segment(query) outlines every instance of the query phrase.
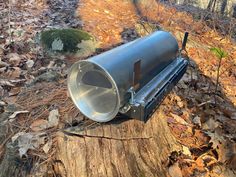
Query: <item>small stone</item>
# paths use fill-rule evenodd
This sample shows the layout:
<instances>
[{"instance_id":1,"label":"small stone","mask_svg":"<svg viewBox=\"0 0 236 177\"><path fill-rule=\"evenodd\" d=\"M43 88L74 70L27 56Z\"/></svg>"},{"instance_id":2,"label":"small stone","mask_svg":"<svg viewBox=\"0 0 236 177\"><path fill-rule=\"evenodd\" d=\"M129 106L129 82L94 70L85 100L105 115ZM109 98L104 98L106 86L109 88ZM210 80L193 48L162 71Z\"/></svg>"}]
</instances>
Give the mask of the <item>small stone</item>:
<instances>
[{"instance_id":1,"label":"small stone","mask_svg":"<svg viewBox=\"0 0 236 177\"><path fill-rule=\"evenodd\" d=\"M32 68L34 64L34 61L32 60L28 60L26 63L26 64L28 68Z\"/></svg>"}]
</instances>

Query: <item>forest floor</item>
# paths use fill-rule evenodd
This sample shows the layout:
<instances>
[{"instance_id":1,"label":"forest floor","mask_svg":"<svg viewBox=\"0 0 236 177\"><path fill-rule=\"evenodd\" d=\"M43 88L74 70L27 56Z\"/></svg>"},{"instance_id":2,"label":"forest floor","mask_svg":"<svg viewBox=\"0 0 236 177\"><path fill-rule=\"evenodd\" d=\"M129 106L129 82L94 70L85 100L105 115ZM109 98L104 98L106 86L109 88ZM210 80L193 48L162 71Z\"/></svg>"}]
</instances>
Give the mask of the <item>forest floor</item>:
<instances>
[{"instance_id":1,"label":"forest floor","mask_svg":"<svg viewBox=\"0 0 236 177\"><path fill-rule=\"evenodd\" d=\"M183 151L174 153L169 166L169 175L173 177L177 174L181 176L236 176L236 170L236 63L236 46L232 39L223 30L219 31L214 26L220 26L221 22L207 21L194 18L195 16L182 10L178 11L175 7L159 4L154 1L139 2L108 0L104 1L84 0L77 1L49 0L21 1L15 0L10 4L0 1L0 92L0 145L1 167L8 156L7 144L17 143L17 155L32 176L43 175L39 167L45 163L48 167L53 165L52 159L57 150L56 143L56 132L64 128L76 125L82 120L89 122L88 125L93 123L84 117L74 106L67 93L66 80L68 69L74 62L85 58L78 58L72 55L58 55L48 56L41 47L39 34L43 30L51 28L81 28L93 34L100 43L102 52L121 44L132 40L153 31L153 26L172 32L176 37L180 45L185 31L189 31L189 41L187 45L187 54L190 59L190 65L185 75L174 89L163 102L165 106L165 115L163 115L176 139L182 145ZM220 83L216 94L215 89L218 61L216 56L210 51L210 47L218 47L228 53L227 57L223 58L220 74ZM142 25L146 26L144 31L136 31ZM218 25L208 25L214 23Z\"/></svg>"}]
</instances>

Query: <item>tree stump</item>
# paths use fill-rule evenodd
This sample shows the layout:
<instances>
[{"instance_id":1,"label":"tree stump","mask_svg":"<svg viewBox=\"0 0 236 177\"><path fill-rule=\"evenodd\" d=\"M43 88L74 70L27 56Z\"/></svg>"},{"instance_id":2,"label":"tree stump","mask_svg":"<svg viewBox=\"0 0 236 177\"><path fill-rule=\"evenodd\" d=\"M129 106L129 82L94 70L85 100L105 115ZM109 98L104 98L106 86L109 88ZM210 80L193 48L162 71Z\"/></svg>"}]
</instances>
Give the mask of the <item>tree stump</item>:
<instances>
[{"instance_id":1,"label":"tree stump","mask_svg":"<svg viewBox=\"0 0 236 177\"><path fill-rule=\"evenodd\" d=\"M168 159L172 151L180 151L180 146L171 133L166 120L163 109L165 107L161 106L146 123L133 119L116 118L116 119L108 123L100 124L88 121L89 123L84 122L83 124L77 126L77 128L71 128L64 133L59 133L56 157L54 168L57 174L61 176L75 177L92 176L123 176L127 177L132 176L150 176L167 176L167 169Z\"/></svg>"}]
</instances>

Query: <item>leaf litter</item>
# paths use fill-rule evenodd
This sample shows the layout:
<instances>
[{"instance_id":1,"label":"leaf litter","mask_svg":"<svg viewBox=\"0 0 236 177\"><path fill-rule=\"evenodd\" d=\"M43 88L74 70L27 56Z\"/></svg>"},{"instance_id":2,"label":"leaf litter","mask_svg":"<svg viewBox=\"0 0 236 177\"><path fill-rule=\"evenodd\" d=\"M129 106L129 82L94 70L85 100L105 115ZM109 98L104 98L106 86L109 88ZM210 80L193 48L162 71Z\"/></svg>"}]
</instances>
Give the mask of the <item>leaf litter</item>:
<instances>
[{"instance_id":1,"label":"leaf litter","mask_svg":"<svg viewBox=\"0 0 236 177\"><path fill-rule=\"evenodd\" d=\"M68 97L64 76L69 65L78 59L72 56L60 57L54 55L48 62L35 36L42 30L46 28L72 26L76 27L81 26L98 38L104 48L110 48L123 42L127 42L130 38L134 39L138 37L135 28L140 21L140 17L132 3L115 2L111 3L104 1L97 3L91 0L82 0L78 3L84 4L76 9L70 10L76 6L74 1L69 2L63 1L26 1L20 4L16 1L12 4L11 21L12 28L9 32L7 24L0 28L4 41L0 40L0 83L1 107L5 108L9 103L9 97L16 97L15 105L20 105L21 109L29 112L13 112L9 115L17 126L23 126L23 130L14 126L15 134L11 140L17 143L20 156L30 156L32 150L36 152L42 151L46 154L50 153L53 146L53 140L46 134L52 130L57 132L57 127L64 127L68 118L73 119L78 115L78 111ZM231 176L235 170L235 139L236 135L235 128L235 107L236 103L235 94L235 57L236 46L227 38L223 38L216 32L205 25L203 21L195 21L191 15L178 11L174 8L150 1L146 4L142 3L138 4L139 10L151 21L174 34L180 42L184 31L190 31L190 39L187 47L188 55L192 59L189 69L172 93L165 100L167 121L172 132L178 141L184 147L178 161L169 168L170 175L189 176ZM217 60L209 50L216 46L222 48L228 53L227 60L224 59L221 74L221 90L217 92L218 105L214 106L212 99L214 84L216 73ZM129 29L123 40L121 34L124 28ZM6 17L8 10L4 9L0 13ZM76 10L75 16L68 13L67 8L72 12ZM9 41L11 33L14 44ZM25 83L34 83L26 88ZM21 88L20 91L12 90L17 87ZM66 66L63 70L63 61ZM4 24L8 23L6 18Z\"/></svg>"},{"instance_id":2,"label":"leaf litter","mask_svg":"<svg viewBox=\"0 0 236 177\"><path fill-rule=\"evenodd\" d=\"M13 142L17 141L17 145L19 149L18 148L19 154L19 156L22 157L23 155L27 156L28 149L29 150L33 150L39 148L39 146L44 144L45 142L45 133L31 133L22 132L18 133L12 137L12 142L15 143Z\"/></svg>"}]
</instances>

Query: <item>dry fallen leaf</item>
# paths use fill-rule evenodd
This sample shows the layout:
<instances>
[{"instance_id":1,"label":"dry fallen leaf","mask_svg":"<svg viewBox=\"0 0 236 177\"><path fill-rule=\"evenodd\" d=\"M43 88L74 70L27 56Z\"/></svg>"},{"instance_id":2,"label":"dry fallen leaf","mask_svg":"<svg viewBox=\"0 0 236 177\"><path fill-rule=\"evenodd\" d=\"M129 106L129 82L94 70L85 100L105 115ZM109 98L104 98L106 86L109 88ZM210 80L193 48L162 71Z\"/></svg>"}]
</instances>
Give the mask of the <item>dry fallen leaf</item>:
<instances>
[{"instance_id":1,"label":"dry fallen leaf","mask_svg":"<svg viewBox=\"0 0 236 177\"><path fill-rule=\"evenodd\" d=\"M224 143L224 139L223 136L219 135L217 132L213 133L209 132L205 132L211 139L210 138L210 143L212 143L212 148L215 149L218 147L219 147L219 146L223 141Z\"/></svg>"},{"instance_id":2,"label":"dry fallen leaf","mask_svg":"<svg viewBox=\"0 0 236 177\"><path fill-rule=\"evenodd\" d=\"M188 147L183 145L182 144L182 148L183 152L182 151L183 154L191 157L192 155Z\"/></svg>"},{"instance_id":3,"label":"dry fallen leaf","mask_svg":"<svg viewBox=\"0 0 236 177\"><path fill-rule=\"evenodd\" d=\"M27 155L27 151L31 149L32 150L37 148L41 145L45 143L45 133L30 133L20 132L18 133L12 137L12 142L13 142L17 141L18 147L20 149L18 149L20 157L22 157L24 155L28 156Z\"/></svg>"},{"instance_id":4,"label":"dry fallen leaf","mask_svg":"<svg viewBox=\"0 0 236 177\"><path fill-rule=\"evenodd\" d=\"M16 142L14 141L20 136L25 134L25 132L19 132L17 133L11 138L12 142Z\"/></svg>"},{"instance_id":5,"label":"dry fallen leaf","mask_svg":"<svg viewBox=\"0 0 236 177\"><path fill-rule=\"evenodd\" d=\"M202 129L207 130L215 130L218 126L219 128L220 123L219 125L219 122L215 121L213 118L209 118L206 122L202 123Z\"/></svg>"},{"instance_id":6,"label":"dry fallen leaf","mask_svg":"<svg viewBox=\"0 0 236 177\"><path fill-rule=\"evenodd\" d=\"M217 132L214 133L206 132L211 138L210 142L212 143L212 148L217 151L218 157L218 162L226 163L224 162L226 162L231 165L232 164L231 161L234 161L234 156L236 153L236 147L235 143L225 138Z\"/></svg>"},{"instance_id":7,"label":"dry fallen leaf","mask_svg":"<svg viewBox=\"0 0 236 177\"><path fill-rule=\"evenodd\" d=\"M199 116L195 116L197 117L194 117L192 121L194 121L192 122L200 127L201 127L201 118Z\"/></svg>"},{"instance_id":8,"label":"dry fallen leaf","mask_svg":"<svg viewBox=\"0 0 236 177\"><path fill-rule=\"evenodd\" d=\"M5 106L7 104L5 102L0 100L0 106Z\"/></svg>"},{"instance_id":9,"label":"dry fallen leaf","mask_svg":"<svg viewBox=\"0 0 236 177\"><path fill-rule=\"evenodd\" d=\"M220 110L224 115L224 116L228 117L232 119L236 119L236 110L232 110L224 108L225 107L221 107L219 108Z\"/></svg>"},{"instance_id":10,"label":"dry fallen leaf","mask_svg":"<svg viewBox=\"0 0 236 177\"><path fill-rule=\"evenodd\" d=\"M25 79L12 79L8 81L11 82L13 84L20 84L25 82L27 80Z\"/></svg>"},{"instance_id":11,"label":"dry fallen leaf","mask_svg":"<svg viewBox=\"0 0 236 177\"><path fill-rule=\"evenodd\" d=\"M173 177L182 177L182 173L180 168L178 162L175 163L171 166L169 167L168 171L170 176Z\"/></svg>"},{"instance_id":12,"label":"dry fallen leaf","mask_svg":"<svg viewBox=\"0 0 236 177\"><path fill-rule=\"evenodd\" d=\"M1 61L1 57L0 60L0 68L9 66L9 64L5 62Z\"/></svg>"},{"instance_id":13,"label":"dry fallen leaf","mask_svg":"<svg viewBox=\"0 0 236 177\"><path fill-rule=\"evenodd\" d=\"M58 110L59 109L55 109L51 111L50 111L49 115L48 120L40 119L38 119L33 122L30 127L33 131L41 131L46 129L49 128L57 126L59 122L59 115L60 117Z\"/></svg>"},{"instance_id":14,"label":"dry fallen leaf","mask_svg":"<svg viewBox=\"0 0 236 177\"><path fill-rule=\"evenodd\" d=\"M235 166L236 162L236 153L231 154L231 158L230 156L229 158L226 163L227 163L227 166L231 169L236 170L236 164Z\"/></svg>"},{"instance_id":15,"label":"dry fallen leaf","mask_svg":"<svg viewBox=\"0 0 236 177\"><path fill-rule=\"evenodd\" d=\"M43 146L43 151L47 154L49 151L52 145L52 140L50 138L47 143Z\"/></svg>"},{"instance_id":16,"label":"dry fallen leaf","mask_svg":"<svg viewBox=\"0 0 236 177\"><path fill-rule=\"evenodd\" d=\"M236 143L233 142L227 139L223 142L221 142L221 143L216 150L218 154L218 161L223 163L227 163L230 166L232 166L233 163L234 165L234 163L236 159L235 160L236 150Z\"/></svg>"},{"instance_id":17,"label":"dry fallen leaf","mask_svg":"<svg viewBox=\"0 0 236 177\"><path fill-rule=\"evenodd\" d=\"M13 87L9 93L9 96L14 96L19 94L21 89L20 87L15 87L14 89Z\"/></svg>"},{"instance_id":18,"label":"dry fallen leaf","mask_svg":"<svg viewBox=\"0 0 236 177\"><path fill-rule=\"evenodd\" d=\"M42 119L38 119L34 121L30 126L31 130L36 132L37 131L41 131L47 129L49 127L48 122L47 120Z\"/></svg>"},{"instance_id":19,"label":"dry fallen leaf","mask_svg":"<svg viewBox=\"0 0 236 177\"><path fill-rule=\"evenodd\" d=\"M20 77L21 73L21 69L18 67L13 67L9 69L5 74L9 79L15 79Z\"/></svg>"},{"instance_id":20,"label":"dry fallen leaf","mask_svg":"<svg viewBox=\"0 0 236 177\"><path fill-rule=\"evenodd\" d=\"M194 122L199 125L201 124L199 116L204 119L205 116L200 115L202 114L195 113L194 109L196 105L203 108L208 106L208 102L206 105L206 100L204 95L210 95L208 93L210 84L214 81L212 74L216 75L215 74L215 68L207 68L207 65L216 65L212 62L213 60L207 55L206 51L198 49L205 47L203 44L221 45L224 40L224 46L232 50L232 56L235 56L236 56L236 49L231 43L229 44L226 39L222 40L222 36L219 37L215 30L213 30L203 23L194 21L194 20L190 14L193 11L190 9L189 13L183 12L182 15L179 12L175 11L171 14L173 10L168 7L163 8L161 4L158 4L158 9L154 2L151 6L147 8L148 13L142 9L140 4L140 11L147 16L148 20L152 20L156 23L157 22L164 28L172 26L170 28L166 28L173 32L189 30L194 34L189 41L187 49L189 49L191 43L192 52L188 51L190 56L193 60L197 62L196 68L193 68L194 64L189 66L193 72L188 71L178 85L179 87L184 88L186 94L182 98L189 98L190 105L188 102L176 101L177 105L182 108L186 105L186 107L193 107L193 110L186 110L191 113L193 111L196 116ZM134 12L135 10L132 2L125 1L125 5L121 6L123 4L123 1L116 2L102 1L98 3L89 0L83 0L76 11L78 17L82 17L83 21L83 26L86 30L91 31L96 38L100 39L104 46L107 45L116 44L120 42L120 33L123 29L133 27L136 22L140 19L138 15ZM26 7L26 12L21 14L27 15L27 20L23 18L18 18L17 13L19 13L16 7L12 6L12 10L14 10L14 15L18 19L16 24L14 16L11 16L14 24L11 24L12 28L14 32L14 40L20 40L22 44L23 42L33 40L31 38L36 32L41 30L41 27L37 27L43 23L47 26L55 24L54 23L60 26L59 20L63 22L64 27L64 15L62 15L63 19L54 19L55 15L59 13L60 14L61 12L56 11L56 13L47 10L48 14L45 21L44 17L41 20L41 12L45 10L45 9L40 7L40 15L37 15L37 8L32 0L28 1L33 5L33 13L28 13L28 9L31 9L31 6L27 5L23 1L21 4L19 0L13 0L13 5L18 3L21 7ZM198 132L202 131L197 128L197 130L193 129L193 133L185 133L189 131L185 129L191 127L184 124L189 121L186 116L181 116L173 118L169 117L170 123L182 122L184 125L178 124L174 124L174 127L177 127L178 131L176 131L182 140L186 143L185 145L187 146L192 143L197 150L200 146L200 149L204 151L205 142L207 146L208 141L203 141L205 138ZM43 129L49 121L43 120L45 121L39 120L30 125L35 129L38 130L38 128ZM171 176L181 176L185 176L184 173L181 175L179 167L183 170L182 166L176 163L173 166L177 165L177 167L171 167L177 170L172 170ZM19 39L19 35L15 36L18 32L14 28L18 27L28 35L23 37L23 40ZM57 125L59 120L57 115L50 118L51 126ZM199 85L203 82L200 78L204 75L212 79L204 85ZM222 81L228 79L228 77L221 77L221 82L218 89L229 87ZM34 58L35 52L32 51L35 49L33 44L29 47L33 49L31 52L27 52L29 56L23 58ZM44 152L48 153L51 146L49 141L43 147ZM204 125L209 127L206 129L213 129L215 128L214 124L208 122ZM194 174L198 169L191 169L192 173L186 176L196 176L200 176L200 174ZM32 66L33 62L29 60L26 63L28 69ZM233 124L229 123L230 124L224 127L228 131L231 124L231 129L235 129L234 128ZM8 52L2 49L0 52L0 58ZM184 154L189 154L189 150L187 147L183 147ZM53 67L57 69L57 65L54 63L48 65L48 68ZM49 1L49 5L47 2L46 8L49 6L54 5L53 1ZM204 158L208 161L213 162L207 155L201 158ZM27 81L38 75L31 76L27 76L28 72L24 77L30 77L30 79L27 78ZM7 93L8 89L8 86L4 84L3 88ZM203 166L202 159L198 160L198 165ZM59 3L62 9L59 11L63 11L64 5ZM22 56L26 54L20 50L14 50L15 51L21 51ZM6 63L1 64L5 67L10 64ZM234 91L234 87L231 87L233 95L235 95ZM232 157L233 160L231 164L235 166L235 161ZM33 101L37 101L36 97L32 97ZM233 62L236 63L236 58L233 57ZM1 71L4 72L6 68L1 68ZM93 12L94 4L96 4L96 8ZM24 136L24 133L22 133L17 136ZM221 74L225 69L223 65ZM193 139L194 141L189 142L188 139ZM41 56L39 51L36 56ZM38 67L41 67L39 62L37 62ZM195 87L196 91L190 91ZM217 176L215 173L209 176ZM198 80L198 83L191 81ZM217 137L214 143L217 144ZM69 7L67 3L64 7ZM168 22L168 26L165 26L166 22ZM234 134L230 133L230 136L234 136ZM9 81L10 84L14 84L13 82ZM89 5L90 1L94 3ZM74 19L71 19L70 22L73 22ZM204 32L201 30L203 29L207 30ZM227 62L222 64L226 66ZM235 82L230 82L226 84L234 83ZM131 8L127 8L130 4ZM217 25L216 21L213 25ZM210 89L210 92L212 92L214 90ZM20 94L18 98L22 98ZM204 160L205 165L208 164ZM210 18L208 23L211 23ZM201 41L201 44L196 42ZM38 108L35 108L36 113ZM197 13L200 12L198 8ZM221 28L225 31L227 29ZM226 75L229 73L225 71ZM39 0L40 2L45 0ZM146 2L142 4L148 4ZM37 17L40 17L39 21ZM194 45L192 43L194 39ZM216 93L220 95L220 92ZM223 136L221 133L219 136ZM234 174L230 176L236 176ZM227 175L221 175L225 177ZM54 9L57 7L56 4ZM209 16L211 19L211 14ZM181 33L181 38L183 35ZM197 44L199 46L194 46ZM226 95L228 93L225 91ZM38 71L36 66L35 70L36 69ZM119 9L123 9L122 11ZM227 113L223 113L226 115ZM227 123L229 122L227 119ZM17 65L17 59L16 62ZM64 112L63 115L64 118Z\"/></svg>"},{"instance_id":21,"label":"dry fallen leaf","mask_svg":"<svg viewBox=\"0 0 236 177\"><path fill-rule=\"evenodd\" d=\"M203 159L201 157L201 156L197 158L195 162L199 169L200 168L204 168L205 165Z\"/></svg>"},{"instance_id":22,"label":"dry fallen leaf","mask_svg":"<svg viewBox=\"0 0 236 177\"><path fill-rule=\"evenodd\" d=\"M48 123L49 127L53 127L58 125L59 121L59 115L60 117L58 110L59 109L55 109L51 111L50 111L48 119Z\"/></svg>"},{"instance_id":23,"label":"dry fallen leaf","mask_svg":"<svg viewBox=\"0 0 236 177\"><path fill-rule=\"evenodd\" d=\"M47 67L48 68L50 69L51 67L52 69L55 64L55 61L50 61Z\"/></svg>"},{"instance_id":24,"label":"dry fallen leaf","mask_svg":"<svg viewBox=\"0 0 236 177\"><path fill-rule=\"evenodd\" d=\"M10 122L14 121L15 117L19 114L29 113L29 111L25 110L23 111L17 111L13 113L13 114L9 116L9 122Z\"/></svg>"},{"instance_id":25,"label":"dry fallen leaf","mask_svg":"<svg viewBox=\"0 0 236 177\"><path fill-rule=\"evenodd\" d=\"M13 87L16 86L9 81L4 79L0 79L0 86L8 86Z\"/></svg>"},{"instance_id":26,"label":"dry fallen leaf","mask_svg":"<svg viewBox=\"0 0 236 177\"><path fill-rule=\"evenodd\" d=\"M170 112L171 115L176 121L177 122L183 125L189 125L183 118L175 114L171 113Z\"/></svg>"},{"instance_id":27,"label":"dry fallen leaf","mask_svg":"<svg viewBox=\"0 0 236 177\"><path fill-rule=\"evenodd\" d=\"M214 164L218 162L216 158L212 155L211 155L207 152L203 154L199 157L197 158L201 158L204 162L206 166L212 166L210 165Z\"/></svg>"},{"instance_id":28,"label":"dry fallen leaf","mask_svg":"<svg viewBox=\"0 0 236 177\"><path fill-rule=\"evenodd\" d=\"M15 53L10 53L6 56L9 60L9 63L15 66L19 65L19 64L21 61L21 56L20 58L19 54Z\"/></svg>"}]
</instances>

